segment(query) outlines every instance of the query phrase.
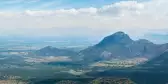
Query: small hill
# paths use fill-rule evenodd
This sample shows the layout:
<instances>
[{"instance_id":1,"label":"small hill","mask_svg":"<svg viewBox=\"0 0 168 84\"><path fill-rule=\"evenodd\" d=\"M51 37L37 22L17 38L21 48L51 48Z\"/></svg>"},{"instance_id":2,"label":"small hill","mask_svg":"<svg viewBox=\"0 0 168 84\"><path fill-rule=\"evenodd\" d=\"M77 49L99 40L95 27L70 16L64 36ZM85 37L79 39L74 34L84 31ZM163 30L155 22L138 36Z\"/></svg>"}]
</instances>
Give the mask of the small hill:
<instances>
[{"instance_id":1,"label":"small hill","mask_svg":"<svg viewBox=\"0 0 168 84\"><path fill-rule=\"evenodd\" d=\"M35 51L35 54L38 56L75 56L78 54L76 52L64 49L59 49L54 47L48 46L46 47L45 47L39 50Z\"/></svg>"}]
</instances>

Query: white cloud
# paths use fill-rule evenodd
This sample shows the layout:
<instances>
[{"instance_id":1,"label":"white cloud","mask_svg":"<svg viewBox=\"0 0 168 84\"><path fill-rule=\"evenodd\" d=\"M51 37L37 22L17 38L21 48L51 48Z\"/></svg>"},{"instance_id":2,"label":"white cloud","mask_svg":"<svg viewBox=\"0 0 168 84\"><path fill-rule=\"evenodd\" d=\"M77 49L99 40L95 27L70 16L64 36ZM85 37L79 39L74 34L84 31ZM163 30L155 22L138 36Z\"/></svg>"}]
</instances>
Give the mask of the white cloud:
<instances>
[{"instance_id":1,"label":"white cloud","mask_svg":"<svg viewBox=\"0 0 168 84\"><path fill-rule=\"evenodd\" d=\"M134 14L139 13L143 8L144 10L144 4L136 2L137 1L124 1L122 2L113 4L102 7L99 11L100 11L100 13L111 15L113 14L120 15L120 14L123 15L127 13L136 13Z\"/></svg>"},{"instance_id":2,"label":"white cloud","mask_svg":"<svg viewBox=\"0 0 168 84\"><path fill-rule=\"evenodd\" d=\"M122 30L120 31L125 31L133 35L142 35L142 34L152 30L168 30L168 10L165 8L168 8L168 1L166 0L152 0L147 2L127 1L123 1L115 3L110 5L106 5L100 8L96 8L92 7L88 8L70 9L46 10L39 10L35 11L31 10L26 10L23 12L0 12L0 29L1 29L0 33L3 34L7 34L36 35L36 34L43 35L96 35L94 36L108 34L115 31ZM34 34L31 33L34 32Z\"/></svg>"}]
</instances>

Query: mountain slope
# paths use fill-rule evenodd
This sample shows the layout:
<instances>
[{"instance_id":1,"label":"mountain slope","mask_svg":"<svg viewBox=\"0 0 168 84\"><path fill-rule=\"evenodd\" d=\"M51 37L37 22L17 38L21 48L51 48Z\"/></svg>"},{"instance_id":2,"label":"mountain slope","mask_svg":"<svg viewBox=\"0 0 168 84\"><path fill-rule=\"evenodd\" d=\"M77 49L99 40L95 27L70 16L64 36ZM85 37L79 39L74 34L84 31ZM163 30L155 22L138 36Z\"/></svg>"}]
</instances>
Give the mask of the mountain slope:
<instances>
[{"instance_id":1,"label":"mountain slope","mask_svg":"<svg viewBox=\"0 0 168 84\"><path fill-rule=\"evenodd\" d=\"M84 60L91 61L108 60L112 59L113 58L127 58L138 57L142 57L151 58L158 55L164 51L164 50L168 49L168 44L158 45L151 42L147 40L143 39L142 39L135 41L131 39L128 35L123 32L119 31L121 32L117 32L109 36L105 37L102 41L95 45L86 49L82 50L79 55L83 57Z\"/></svg>"},{"instance_id":2,"label":"mountain slope","mask_svg":"<svg viewBox=\"0 0 168 84\"><path fill-rule=\"evenodd\" d=\"M145 67L146 68L159 71L167 71L168 69L168 51L167 49L164 53L155 58L154 58L142 65L143 69Z\"/></svg>"}]
</instances>

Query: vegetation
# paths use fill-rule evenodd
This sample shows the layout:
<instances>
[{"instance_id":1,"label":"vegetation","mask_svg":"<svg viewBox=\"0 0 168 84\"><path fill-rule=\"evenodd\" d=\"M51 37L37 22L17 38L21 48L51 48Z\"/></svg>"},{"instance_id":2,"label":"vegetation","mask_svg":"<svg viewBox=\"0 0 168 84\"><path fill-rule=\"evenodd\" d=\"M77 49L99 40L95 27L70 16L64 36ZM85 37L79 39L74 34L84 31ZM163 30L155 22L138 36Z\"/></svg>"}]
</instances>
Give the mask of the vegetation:
<instances>
[{"instance_id":1,"label":"vegetation","mask_svg":"<svg viewBox=\"0 0 168 84\"><path fill-rule=\"evenodd\" d=\"M65 80L61 81L56 83L57 84L78 84L78 82L69 80Z\"/></svg>"},{"instance_id":2,"label":"vegetation","mask_svg":"<svg viewBox=\"0 0 168 84\"><path fill-rule=\"evenodd\" d=\"M89 84L137 84L135 83L129 79L125 78L99 78L94 80Z\"/></svg>"},{"instance_id":3,"label":"vegetation","mask_svg":"<svg viewBox=\"0 0 168 84\"><path fill-rule=\"evenodd\" d=\"M0 84L27 84L29 83L25 82L18 80L0 80Z\"/></svg>"}]
</instances>

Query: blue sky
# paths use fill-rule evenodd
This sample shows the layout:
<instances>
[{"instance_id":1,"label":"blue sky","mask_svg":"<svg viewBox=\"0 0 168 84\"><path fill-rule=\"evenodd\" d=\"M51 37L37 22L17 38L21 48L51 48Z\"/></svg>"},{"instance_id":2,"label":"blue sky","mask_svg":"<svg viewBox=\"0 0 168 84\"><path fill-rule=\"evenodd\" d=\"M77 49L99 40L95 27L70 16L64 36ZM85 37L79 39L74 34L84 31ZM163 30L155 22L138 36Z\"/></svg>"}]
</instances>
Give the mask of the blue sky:
<instances>
[{"instance_id":1,"label":"blue sky","mask_svg":"<svg viewBox=\"0 0 168 84\"><path fill-rule=\"evenodd\" d=\"M150 34L144 35L144 37L152 41L153 42L161 44L159 43L163 44L161 43L167 43L168 41L168 32L167 34L163 34L154 33Z\"/></svg>"},{"instance_id":2,"label":"blue sky","mask_svg":"<svg viewBox=\"0 0 168 84\"><path fill-rule=\"evenodd\" d=\"M115 3L121 1L132 1L130 0L1 0L0 3L0 10L7 11L14 11L29 10L49 10L60 9L65 8L63 9L72 8L79 8L94 7L101 7L101 6L110 4ZM148 1L146 0L133 0L136 1L140 1L138 2L144 1Z\"/></svg>"}]
</instances>

